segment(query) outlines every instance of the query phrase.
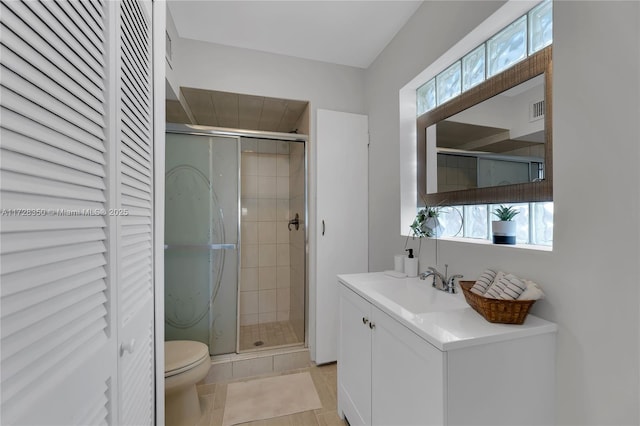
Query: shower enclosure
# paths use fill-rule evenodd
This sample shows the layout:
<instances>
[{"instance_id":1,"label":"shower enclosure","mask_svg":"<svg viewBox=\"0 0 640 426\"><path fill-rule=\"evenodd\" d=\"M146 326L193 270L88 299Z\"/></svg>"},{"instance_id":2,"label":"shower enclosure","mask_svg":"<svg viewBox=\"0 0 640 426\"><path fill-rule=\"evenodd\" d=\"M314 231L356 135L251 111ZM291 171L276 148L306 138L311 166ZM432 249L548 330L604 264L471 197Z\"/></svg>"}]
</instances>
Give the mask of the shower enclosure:
<instances>
[{"instance_id":1,"label":"shower enclosure","mask_svg":"<svg viewBox=\"0 0 640 426\"><path fill-rule=\"evenodd\" d=\"M304 344L306 305L306 171L305 138L299 135L246 131L232 131L200 126L195 130L187 126L169 124L166 137L165 278L165 340L196 340L208 344L212 355Z\"/></svg>"}]
</instances>

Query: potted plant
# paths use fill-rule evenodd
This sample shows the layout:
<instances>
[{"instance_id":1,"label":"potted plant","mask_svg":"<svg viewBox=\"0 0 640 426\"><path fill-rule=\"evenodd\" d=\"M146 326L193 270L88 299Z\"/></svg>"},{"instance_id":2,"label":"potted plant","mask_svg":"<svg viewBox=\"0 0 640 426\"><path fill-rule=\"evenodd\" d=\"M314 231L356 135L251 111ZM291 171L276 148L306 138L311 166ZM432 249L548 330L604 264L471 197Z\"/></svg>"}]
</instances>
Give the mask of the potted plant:
<instances>
[{"instance_id":1,"label":"potted plant","mask_svg":"<svg viewBox=\"0 0 640 426\"><path fill-rule=\"evenodd\" d=\"M438 219L439 213L437 209L432 207L427 206L424 208L420 209L413 222L410 226L412 232L412 236L420 238L425 237L436 237L441 235L443 230L444 230Z\"/></svg>"},{"instance_id":2,"label":"potted plant","mask_svg":"<svg viewBox=\"0 0 640 426\"><path fill-rule=\"evenodd\" d=\"M492 213L500 220L496 221L492 221L493 244L508 244L512 245L516 244L516 224L512 219L520 212L511 206L500 205L500 207L495 209Z\"/></svg>"}]
</instances>

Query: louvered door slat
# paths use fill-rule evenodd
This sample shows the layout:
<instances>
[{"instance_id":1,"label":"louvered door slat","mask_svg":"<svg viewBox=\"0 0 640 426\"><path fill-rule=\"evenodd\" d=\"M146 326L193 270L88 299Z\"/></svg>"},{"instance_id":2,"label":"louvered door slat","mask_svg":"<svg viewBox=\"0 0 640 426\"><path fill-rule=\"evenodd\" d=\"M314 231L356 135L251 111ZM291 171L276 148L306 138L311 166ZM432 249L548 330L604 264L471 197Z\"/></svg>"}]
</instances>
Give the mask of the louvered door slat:
<instances>
[{"instance_id":1,"label":"louvered door slat","mask_svg":"<svg viewBox=\"0 0 640 426\"><path fill-rule=\"evenodd\" d=\"M0 129L0 137L3 142L1 147L5 150L21 154L36 159L39 157L47 158L49 162L69 168L76 171L87 172L95 176L105 177L105 173L104 169L100 163L87 162L85 158L79 157L69 152L44 143L7 129Z\"/></svg>"},{"instance_id":2,"label":"louvered door slat","mask_svg":"<svg viewBox=\"0 0 640 426\"><path fill-rule=\"evenodd\" d=\"M17 93L2 86L0 90L0 98L3 106L29 119L39 123L69 137L100 151L104 151L103 140L89 132L88 129L84 129L74 126L70 126L68 122L50 110L41 107L36 103L22 97Z\"/></svg>"},{"instance_id":3,"label":"louvered door slat","mask_svg":"<svg viewBox=\"0 0 640 426\"><path fill-rule=\"evenodd\" d=\"M122 157L121 159L122 163L134 169L138 172L149 178L150 178L150 166L149 162L128 146L127 147L126 141L123 140L122 150L121 151Z\"/></svg>"},{"instance_id":4,"label":"louvered door slat","mask_svg":"<svg viewBox=\"0 0 640 426\"><path fill-rule=\"evenodd\" d=\"M122 173L131 179L135 181L134 186L139 187L136 185L143 185L150 190L151 185L151 181L149 177L132 167L127 163L123 162L122 167Z\"/></svg>"},{"instance_id":5,"label":"louvered door slat","mask_svg":"<svg viewBox=\"0 0 640 426\"><path fill-rule=\"evenodd\" d=\"M93 104L95 109L99 111L105 100L102 86L97 86L83 74L66 58L54 49L42 50L48 46L44 40L40 38L38 34L28 27L22 26L15 26L15 30L7 28L0 35L0 39L2 44L38 68L40 68L59 82L67 89L76 91L78 88L98 102ZM85 95L79 95L81 98ZM28 44L25 40L29 40Z\"/></svg>"},{"instance_id":6,"label":"louvered door slat","mask_svg":"<svg viewBox=\"0 0 640 426\"><path fill-rule=\"evenodd\" d=\"M105 202L105 197L103 191L99 189L92 189L88 187L60 182L55 182L45 179L8 171L2 171L0 174L0 187L3 191L26 192L24 193L38 194L95 201Z\"/></svg>"},{"instance_id":7,"label":"louvered door slat","mask_svg":"<svg viewBox=\"0 0 640 426\"><path fill-rule=\"evenodd\" d=\"M108 360L117 357L112 329L114 313L109 311L113 292L108 281L107 217L101 213L107 209L108 173L106 130L110 119L105 101L111 73L106 72L108 61L104 20L107 15L102 2L87 4L63 2L9 1L0 4L1 79L0 86L0 136L2 144L0 162L0 193L3 208L14 212L0 217L2 269L0 273L1 365L2 370L0 408L3 424L76 424L86 418L105 423L110 414L108 383L117 381L115 362Z\"/></svg>"},{"instance_id":8,"label":"louvered door slat","mask_svg":"<svg viewBox=\"0 0 640 426\"><path fill-rule=\"evenodd\" d=\"M5 388L2 395L2 401L5 403L15 397L23 396L38 387L38 381L44 375L70 360L74 360L89 349L92 352L99 348L100 344L106 340L101 335L106 326L104 318L88 325L78 333L62 341L59 340L57 346L50 351L44 351L40 350L48 355L48 357L43 356L39 358L39 362L33 364L28 368L22 371L20 377L10 377L5 379ZM83 351L76 352L79 348ZM104 311L103 316L107 313Z\"/></svg>"},{"instance_id":9,"label":"louvered door slat","mask_svg":"<svg viewBox=\"0 0 640 426\"><path fill-rule=\"evenodd\" d=\"M47 300L61 295L90 283L96 282L106 277L106 271L103 269L91 269L64 279L52 282L44 288L35 288L14 294L13 297L2 300L2 312L1 317L12 315L37 305ZM1 356L5 355L4 349ZM7 350L7 345L3 348Z\"/></svg>"},{"instance_id":10,"label":"louvered door slat","mask_svg":"<svg viewBox=\"0 0 640 426\"><path fill-rule=\"evenodd\" d=\"M67 1L63 2L47 2L43 4L58 20L61 24L73 34L75 38L99 64L104 65L104 41L88 24L85 17L78 13L72 2Z\"/></svg>"},{"instance_id":11,"label":"louvered door slat","mask_svg":"<svg viewBox=\"0 0 640 426\"><path fill-rule=\"evenodd\" d=\"M105 190L105 184L103 179L104 173L97 176L79 171L47 161L32 157L16 153L2 149L1 154L2 168L6 170L18 173L25 170L29 170L31 176L45 178L68 183L72 183L96 189Z\"/></svg>"},{"instance_id":12,"label":"louvered door slat","mask_svg":"<svg viewBox=\"0 0 640 426\"><path fill-rule=\"evenodd\" d=\"M144 70L149 68L149 51L146 47L148 40L145 35L133 27L137 26L139 23L132 19L128 19L126 14L124 14L121 36L122 48L122 53L128 60L122 64L131 69L137 69L139 74L144 74ZM142 81L138 83L142 86L149 86L151 82ZM128 7L125 4L125 9Z\"/></svg>"},{"instance_id":13,"label":"louvered door slat","mask_svg":"<svg viewBox=\"0 0 640 426\"><path fill-rule=\"evenodd\" d=\"M98 124L92 121L85 116L86 111L81 112L73 108L75 106L64 102L65 100L56 98L24 78L25 76L18 74L9 69L3 67L2 72L3 78L2 82L3 86L14 92L18 95L32 102L33 105L41 106L49 112L56 115L79 128L88 132L93 136L99 139L104 139L102 123ZM48 83L41 78L43 86ZM70 100L75 103L75 99ZM70 99L66 99L68 103Z\"/></svg>"},{"instance_id":14,"label":"louvered door slat","mask_svg":"<svg viewBox=\"0 0 640 426\"><path fill-rule=\"evenodd\" d=\"M85 61L87 55L83 55L83 50L80 46L78 53L65 42L58 34L51 30L47 24L54 23L49 21L43 22L27 5L36 6L38 2L31 2L25 3L17 1L3 2L1 3L7 7L2 10L3 20L7 19L7 26L13 29L24 27L18 21L8 22L12 16L19 17L21 23L26 25L36 36L44 41L48 47L44 47L42 51L56 50L64 57L97 88L104 89L104 71L100 68L93 68ZM7 8L11 10L11 15L5 12Z\"/></svg>"},{"instance_id":15,"label":"louvered door slat","mask_svg":"<svg viewBox=\"0 0 640 426\"><path fill-rule=\"evenodd\" d=\"M98 323L106 324L103 317L106 312L102 306L105 301L103 293L105 287L103 283L97 283L95 291L100 293L83 298L82 302L70 306L68 310L76 314L73 318L66 317L63 321L60 317L67 312L59 312L47 318L43 325L32 326L35 335L39 337L23 343L22 347L8 348L15 352L13 356L3 356L3 361L9 370L19 372L28 368L47 352L55 351L61 341L72 339L74 335L80 333L88 326L92 326ZM10 379L11 375L5 378Z\"/></svg>"},{"instance_id":16,"label":"louvered door slat","mask_svg":"<svg viewBox=\"0 0 640 426\"><path fill-rule=\"evenodd\" d=\"M18 81L27 80L30 84L31 88L31 93L46 93L46 96L53 100L49 102L52 105L60 105L69 106L75 115L79 115L86 119L91 121L100 129L104 128L104 117L89 104L84 102L73 94L58 84L40 69L33 68L30 63L26 61L11 50L3 48L2 55L5 60L3 64L14 73L20 76ZM20 92L13 87L10 79L14 76L10 75L3 75L3 84L16 92Z\"/></svg>"},{"instance_id":17,"label":"louvered door slat","mask_svg":"<svg viewBox=\"0 0 640 426\"><path fill-rule=\"evenodd\" d=\"M124 8L129 11L124 16L125 21L128 21L128 25L124 25L122 34L126 37L130 37L132 44L137 48L138 61L140 64L142 69L150 69L151 51L145 46L148 46L150 41L149 22L146 15L140 7L134 7L133 3L124 4ZM148 85L150 86L151 82L149 79Z\"/></svg>"},{"instance_id":18,"label":"louvered door slat","mask_svg":"<svg viewBox=\"0 0 640 426\"><path fill-rule=\"evenodd\" d=\"M9 31L8 33L3 36L2 55L6 60L7 65L20 73L27 72L32 69L39 71L36 76L40 74L48 77L50 81L54 84L59 92L65 91L77 99L79 104L83 105L82 109L91 109L85 113L91 114L94 121L99 124L103 118L100 114L101 105L100 101L83 87L77 84L74 80L51 63L37 54L29 45ZM35 81L38 77L31 77L29 81Z\"/></svg>"},{"instance_id":19,"label":"louvered door slat","mask_svg":"<svg viewBox=\"0 0 640 426\"><path fill-rule=\"evenodd\" d=\"M54 2L29 2L28 7L44 22L46 22L48 27L60 37L67 46L71 49L98 75L100 79L104 79L104 50L101 52L95 48L79 26L83 21L72 22L60 7Z\"/></svg>"},{"instance_id":20,"label":"louvered door slat","mask_svg":"<svg viewBox=\"0 0 640 426\"><path fill-rule=\"evenodd\" d=\"M103 8L103 0L97 0L90 2L79 0L72 0L69 2L73 5L80 15L85 16L93 21L89 26L95 29L94 22L97 27L97 33L100 39L104 41L104 36L103 34L104 30L103 17L104 13Z\"/></svg>"},{"instance_id":21,"label":"louvered door slat","mask_svg":"<svg viewBox=\"0 0 640 426\"><path fill-rule=\"evenodd\" d=\"M5 254L10 253L21 252L43 248L53 247L86 242L106 240L106 236L103 230L99 229L77 229L73 234L66 231L52 231L25 233L18 234L16 233L10 233L3 236L2 244L0 246L0 253Z\"/></svg>"},{"instance_id":22,"label":"louvered door slat","mask_svg":"<svg viewBox=\"0 0 640 426\"><path fill-rule=\"evenodd\" d=\"M123 89L126 93L126 97L123 103L127 104L128 109L133 112L131 115L140 117L139 116L145 112L144 111L148 109L148 106L143 104L143 92L139 91L135 85L131 83L130 76L132 73L130 71L122 74L122 85ZM149 123L145 123L147 128L150 123Z\"/></svg>"},{"instance_id":23,"label":"louvered door slat","mask_svg":"<svg viewBox=\"0 0 640 426\"><path fill-rule=\"evenodd\" d=\"M93 241L84 243L36 250L29 252L21 252L6 254L3 258L3 273L7 274L27 269L29 269L70 259L74 259L83 256L96 254L105 252L106 248L103 242Z\"/></svg>"},{"instance_id":24,"label":"louvered door slat","mask_svg":"<svg viewBox=\"0 0 640 426\"><path fill-rule=\"evenodd\" d=\"M13 12L5 7L6 2L2 2L1 10L2 12L2 22L6 26L0 36L0 40L7 46L19 54L25 51L24 57L42 56L36 61L48 61L62 72L67 75L94 97L104 104L104 82L93 79L86 75L78 64L76 58L72 53L70 56L68 51L62 52L52 47L46 36L42 34L16 17Z\"/></svg>"}]
</instances>

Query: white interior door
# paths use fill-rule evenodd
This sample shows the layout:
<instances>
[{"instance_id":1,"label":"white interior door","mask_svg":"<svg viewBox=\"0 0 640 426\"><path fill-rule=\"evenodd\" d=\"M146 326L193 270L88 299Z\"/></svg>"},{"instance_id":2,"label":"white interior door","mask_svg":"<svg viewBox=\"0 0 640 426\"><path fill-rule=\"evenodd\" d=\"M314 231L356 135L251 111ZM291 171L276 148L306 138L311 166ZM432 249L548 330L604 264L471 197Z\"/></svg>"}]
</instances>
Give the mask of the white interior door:
<instances>
[{"instance_id":1,"label":"white interior door","mask_svg":"<svg viewBox=\"0 0 640 426\"><path fill-rule=\"evenodd\" d=\"M90 2L70 1L3 1L0 6L1 74L0 100L1 156L0 161L1 231L0 331L1 423L50 425L153 424L155 417L153 230L153 134L151 2L130 0L115 2L95 0Z\"/></svg>"},{"instance_id":2,"label":"white interior door","mask_svg":"<svg viewBox=\"0 0 640 426\"><path fill-rule=\"evenodd\" d=\"M316 287L315 362L321 364L337 360L338 321L338 284L336 275L347 273L368 272L368 117L364 115L324 110L317 110L317 230Z\"/></svg>"}]
</instances>

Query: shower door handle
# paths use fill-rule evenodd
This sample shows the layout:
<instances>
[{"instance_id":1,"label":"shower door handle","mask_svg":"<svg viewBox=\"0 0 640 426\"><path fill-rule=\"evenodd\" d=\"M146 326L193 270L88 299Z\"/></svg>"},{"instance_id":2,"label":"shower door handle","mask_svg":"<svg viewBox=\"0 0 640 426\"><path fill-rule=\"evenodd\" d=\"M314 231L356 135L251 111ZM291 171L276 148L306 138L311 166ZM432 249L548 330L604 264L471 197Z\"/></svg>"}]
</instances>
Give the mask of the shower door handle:
<instances>
[{"instance_id":1,"label":"shower door handle","mask_svg":"<svg viewBox=\"0 0 640 426\"><path fill-rule=\"evenodd\" d=\"M299 215L297 212L294 219L289 220L288 225L288 230L291 231L291 225L294 225L296 230L300 229L299 228Z\"/></svg>"}]
</instances>

